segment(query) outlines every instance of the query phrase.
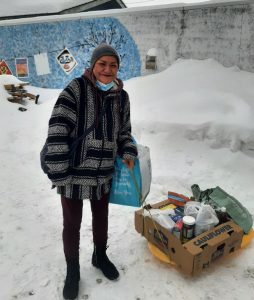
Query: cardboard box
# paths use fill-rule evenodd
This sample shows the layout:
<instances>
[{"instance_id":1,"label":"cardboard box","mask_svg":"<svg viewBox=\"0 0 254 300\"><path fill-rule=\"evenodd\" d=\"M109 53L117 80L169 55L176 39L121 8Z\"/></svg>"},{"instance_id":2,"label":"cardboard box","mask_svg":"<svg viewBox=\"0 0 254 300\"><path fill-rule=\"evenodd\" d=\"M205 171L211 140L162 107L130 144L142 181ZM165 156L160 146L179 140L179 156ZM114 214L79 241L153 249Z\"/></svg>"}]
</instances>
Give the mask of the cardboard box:
<instances>
[{"instance_id":1,"label":"cardboard box","mask_svg":"<svg viewBox=\"0 0 254 300\"><path fill-rule=\"evenodd\" d=\"M227 222L207 231L183 244L168 230L152 219L149 215L144 217L143 214L144 209L140 209L135 212L135 228L137 232L143 235L146 239L157 247L167 255L168 255L171 261L175 262L180 269L186 274L195 275L201 272L205 268L206 268L214 261L220 257L224 257L240 248L244 230L232 221ZM161 208L170 202L167 200L151 205L152 208Z\"/></svg>"}]
</instances>

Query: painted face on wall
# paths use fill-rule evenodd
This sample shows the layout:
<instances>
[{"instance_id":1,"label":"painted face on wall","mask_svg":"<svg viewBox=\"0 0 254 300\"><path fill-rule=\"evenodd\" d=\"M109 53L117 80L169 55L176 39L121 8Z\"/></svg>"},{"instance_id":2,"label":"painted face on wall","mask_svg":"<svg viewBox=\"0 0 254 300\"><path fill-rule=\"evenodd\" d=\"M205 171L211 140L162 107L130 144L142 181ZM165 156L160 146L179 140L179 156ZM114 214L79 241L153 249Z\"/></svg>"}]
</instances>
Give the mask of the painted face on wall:
<instances>
[{"instance_id":1,"label":"painted face on wall","mask_svg":"<svg viewBox=\"0 0 254 300\"><path fill-rule=\"evenodd\" d=\"M105 84L107 84L115 80L117 76L118 69L118 65L116 57L112 56L103 56L99 58L94 65L93 72L93 73L97 80Z\"/></svg>"},{"instance_id":2,"label":"painted face on wall","mask_svg":"<svg viewBox=\"0 0 254 300\"><path fill-rule=\"evenodd\" d=\"M68 54L64 54L60 56L59 61L61 64L67 64L71 63L72 59L73 60L71 56Z\"/></svg>"},{"instance_id":3,"label":"painted face on wall","mask_svg":"<svg viewBox=\"0 0 254 300\"><path fill-rule=\"evenodd\" d=\"M66 73L70 73L77 64L76 60L75 60L70 52L66 49L58 56L58 61L59 63Z\"/></svg>"}]
</instances>

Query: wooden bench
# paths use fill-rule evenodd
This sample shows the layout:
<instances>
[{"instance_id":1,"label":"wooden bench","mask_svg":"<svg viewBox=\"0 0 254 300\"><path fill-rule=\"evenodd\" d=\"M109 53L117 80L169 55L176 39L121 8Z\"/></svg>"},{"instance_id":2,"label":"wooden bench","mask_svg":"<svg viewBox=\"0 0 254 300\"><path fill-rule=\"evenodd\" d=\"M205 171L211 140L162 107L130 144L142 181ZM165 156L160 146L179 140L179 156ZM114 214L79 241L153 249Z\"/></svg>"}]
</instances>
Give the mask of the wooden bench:
<instances>
[{"instance_id":1,"label":"wooden bench","mask_svg":"<svg viewBox=\"0 0 254 300\"><path fill-rule=\"evenodd\" d=\"M27 82L23 82L25 83L11 84L5 84L4 87L7 92L11 95L11 97L7 97L8 101L18 103L22 103L22 102L24 98L28 98L30 101L31 99L35 101L35 104L39 103L38 102L39 95L35 95L27 92L28 91L24 89L24 86L30 84Z\"/></svg>"},{"instance_id":2,"label":"wooden bench","mask_svg":"<svg viewBox=\"0 0 254 300\"><path fill-rule=\"evenodd\" d=\"M12 97L8 97L7 100L13 103L20 103L21 104L22 103L22 99L21 98L16 96L17 97L14 96Z\"/></svg>"}]
</instances>

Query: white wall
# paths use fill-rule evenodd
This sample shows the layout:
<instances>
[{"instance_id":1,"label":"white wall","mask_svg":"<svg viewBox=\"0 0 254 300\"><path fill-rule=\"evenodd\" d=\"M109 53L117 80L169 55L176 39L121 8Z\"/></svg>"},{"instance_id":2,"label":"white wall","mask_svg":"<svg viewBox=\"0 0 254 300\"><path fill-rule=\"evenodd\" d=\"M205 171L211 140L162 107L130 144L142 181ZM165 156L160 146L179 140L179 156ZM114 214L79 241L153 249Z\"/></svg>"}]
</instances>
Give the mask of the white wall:
<instances>
[{"instance_id":1,"label":"white wall","mask_svg":"<svg viewBox=\"0 0 254 300\"><path fill-rule=\"evenodd\" d=\"M179 57L200 59L213 58L226 66L231 66L236 65L245 70L254 72L254 4L251 4L246 1L241 2L215 3L208 5L196 5L181 7L171 7L155 10L148 10L119 16L118 19L127 27L138 46L142 60L142 73L147 74L153 72L145 69L145 60L146 54L150 48L158 48L158 71L163 70Z\"/></svg>"}]
</instances>

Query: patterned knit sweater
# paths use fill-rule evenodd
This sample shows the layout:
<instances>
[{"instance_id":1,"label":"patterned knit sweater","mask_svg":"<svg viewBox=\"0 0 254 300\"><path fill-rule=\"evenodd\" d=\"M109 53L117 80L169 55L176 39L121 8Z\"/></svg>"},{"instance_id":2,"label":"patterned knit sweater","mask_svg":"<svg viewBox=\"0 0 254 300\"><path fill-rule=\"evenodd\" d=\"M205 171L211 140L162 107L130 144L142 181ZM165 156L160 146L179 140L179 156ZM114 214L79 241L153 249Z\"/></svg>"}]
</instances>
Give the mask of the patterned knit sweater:
<instances>
[{"instance_id":1,"label":"patterned knit sweater","mask_svg":"<svg viewBox=\"0 0 254 300\"><path fill-rule=\"evenodd\" d=\"M121 80L117 79L117 88L104 92L98 89L95 84L95 80L91 75L88 69L84 75L71 81L67 87L62 91L55 105L49 122L48 137L48 152L45 158L46 164L49 169L48 177L52 181L53 185L58 187L58 193L62 194L69 198L76 198L80 199L89 198L100 198L103 193L108 192L110 182L114 172L114 163L117 153L124 159L134 159L137 155L137 150L131 139L130 106L129 99L127 92L123 90L123 84ZM79 143L73 155L70 158L70 152L71 146L75 140L83 134L92 124L96 124L95 128L83 139ZM104 112L100 118L102 110Z\"/></svg>"}]
</instances>

